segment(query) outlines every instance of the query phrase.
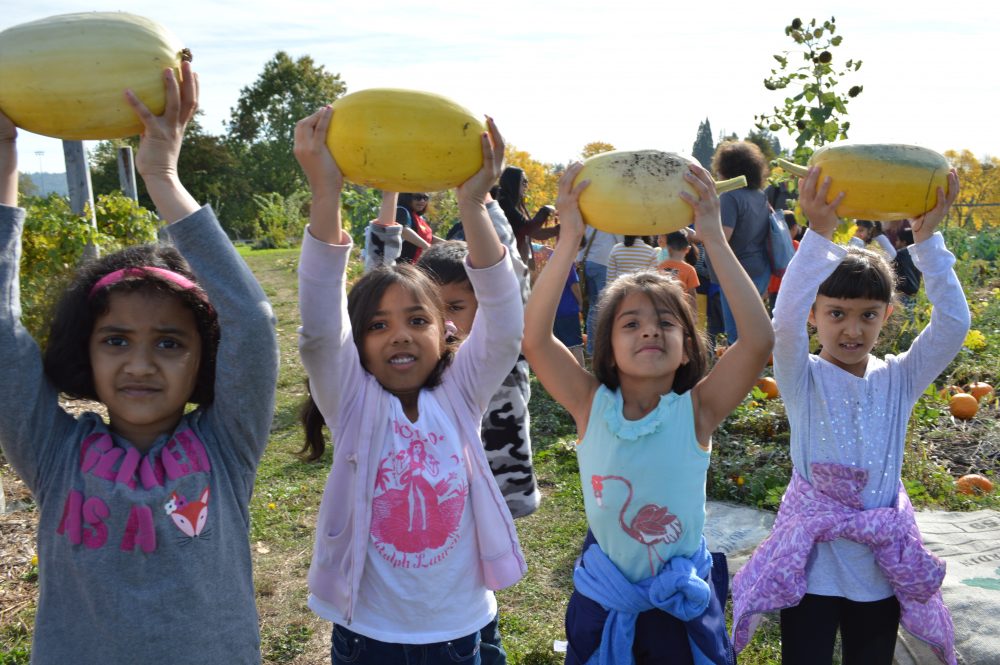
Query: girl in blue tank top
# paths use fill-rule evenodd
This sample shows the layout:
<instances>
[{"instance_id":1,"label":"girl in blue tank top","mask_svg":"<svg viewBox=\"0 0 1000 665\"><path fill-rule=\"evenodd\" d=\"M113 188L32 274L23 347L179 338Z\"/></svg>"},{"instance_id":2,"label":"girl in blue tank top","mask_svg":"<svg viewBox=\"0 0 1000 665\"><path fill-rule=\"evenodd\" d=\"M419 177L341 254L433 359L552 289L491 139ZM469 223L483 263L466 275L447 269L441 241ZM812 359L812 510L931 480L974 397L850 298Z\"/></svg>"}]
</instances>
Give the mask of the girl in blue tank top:
<instances>
[{"instance_id":1,"label":"girl in blue tank top","mask_svg":"<svg viewBox=\"0 0 1000 665\"><path fill-rule=\"evenodd\" d=\"M681 284L667 275L647 271L621 277L606 288L599 301L591 375L551 333L564 278L572 264L584 230L577 200L588 181L572 185L583 165L573 164L560 180L558 204L561 226L558 244L532 291L525 314L524 354L544 387L574 418L580 435L577 451L590 533L574 574L575 589L567 611L568 663L734 663L723 616L727 579L723 557L714 561L704 545L705 485L713 431L747 394L771 353L773 337L769 319L753 284L729 248L721 224L719 200L710 174L696 165L684 177L694 190L680 195L693 208L696 233L706 249L735 313L739 339L709 372L707 346Z\"/></svg>"}]
</instances>

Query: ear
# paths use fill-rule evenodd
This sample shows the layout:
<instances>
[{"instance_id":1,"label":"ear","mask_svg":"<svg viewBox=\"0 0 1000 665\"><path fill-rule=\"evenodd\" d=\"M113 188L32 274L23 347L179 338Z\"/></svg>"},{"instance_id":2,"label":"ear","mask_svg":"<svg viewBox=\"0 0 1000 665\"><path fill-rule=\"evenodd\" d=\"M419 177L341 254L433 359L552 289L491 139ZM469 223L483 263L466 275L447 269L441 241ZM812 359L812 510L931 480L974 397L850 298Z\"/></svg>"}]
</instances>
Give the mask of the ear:
<instances>
[{"instance_id":1,"label":"ear","mask_svg":"<svg viewBox=\"0 0 1000 665\"><path fill-rule=\"evenodd\" d=\"M887 305L887 308L883 319L883 323L888 320L894 309L894 307L891 303Z\"/></svg>"},{"instance_id":2,"label":"ear","mask_svg":"<svg viewBox=\"0 0 1000 665\"><path fill-rule=\"evenodd\" d=\"M808 317L808 323L816 328L815 305L814 305L810 309Z\"/></svg>"}]
</instances>

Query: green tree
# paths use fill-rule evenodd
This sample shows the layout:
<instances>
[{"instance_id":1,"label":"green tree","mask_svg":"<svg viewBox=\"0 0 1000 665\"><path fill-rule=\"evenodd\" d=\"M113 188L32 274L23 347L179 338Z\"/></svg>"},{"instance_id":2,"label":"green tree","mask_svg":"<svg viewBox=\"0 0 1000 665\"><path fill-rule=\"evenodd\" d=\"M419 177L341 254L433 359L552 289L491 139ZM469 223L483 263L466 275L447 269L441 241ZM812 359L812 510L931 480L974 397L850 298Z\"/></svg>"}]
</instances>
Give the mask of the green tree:
<instances>
[{"instance_id":1,"label":"green tree","mask_svg":"<svg viewBox=\"0 0 1000 665\"><path fill-rule=\"evenodd\" d=\"M18 191L22 197L27 197L38 196L40 192L38 187L30 175L25 173L19 173L18 180Z\"/></svg>"},{"instance_id":2,"label":"green tree","mask_svg":"<svg viewBox=\"0 0 1000 665\"><path fill-rule=\"evenodd\" d=\"M254 193L275 192L287 197L303 186L304 181L292 151L295 124L301 119L344 94L346 87L339 75L327 72L324 66L316 64L310 56L303 56L295 60L283 51L279 51L265 66L255 82L243 89L227 123L228 137L236 150L243 175Z\"/></svg>"},{"instance_id":3,"label":"green tree","mask_svg":"<svg viewBox=\"0 0 1000 665\"><path fill-rule=\"evenodd\" d=\"M768 162L772 161L780 154L781 148L776 138L766 129L764 130L751 130L745 138L746 141L756 144L761 150Z\"/></svg>"},{"instance_id":4,"label":"green tree","mask_svg":"<svg viewBox=\"0 0 1000 665\"><path fill-rule=\"evenodd\" d=\"M692 155L705 169L710 169L712 159L715 149L715 144L713 140L711 127L708 117L704 121L699 124L695 140L692 147Z\"/></svg>"},{"instance_id":5,"label":"green tree","mask_svg":"<svg viewBox=\"0 0 1000 665\"><path fill-rule=\"evenodd\" d=\"M198 202L211 205L229 234L236 237L247 237L252 233L253 208L246 214L246 201L252 202L252 190L241 175L241 167L231 146L224 137L205 133L197 117L187 126L177 168L185 186ZM126 145L138 150L138 136L125 139L100 142L89 156L92 182L95 194L119 192L121 188L118 174L117 159L118 149ZM140 176L137 183L140 204L145 208L154 209Z\"/></svg>"},{"instance_id":6,"label":"green tree","mask_svg":"<svg viewBox=\"0 0 1000 665\"><path fill-rule=\"evenodd\" d=\"M843 37L836 34L835 17L819 23L814 18L807 23L796 17L785 29L785 34L796 43L792 49L772 56L779 64L764 81L765 88L786 95L782 106L775 106L772 112L755 116L757 128L776 132L784 128L796 138L794 160L804 164L814 148L835 140L847 138L850 122L846 120L848 102L862 92L863 86L854 84L844 93L839 92L844 77L859 70L862 65L862 60L847 59L841 66L834 56L834 50L841 45Z\"/></svg>"}]
</instances>

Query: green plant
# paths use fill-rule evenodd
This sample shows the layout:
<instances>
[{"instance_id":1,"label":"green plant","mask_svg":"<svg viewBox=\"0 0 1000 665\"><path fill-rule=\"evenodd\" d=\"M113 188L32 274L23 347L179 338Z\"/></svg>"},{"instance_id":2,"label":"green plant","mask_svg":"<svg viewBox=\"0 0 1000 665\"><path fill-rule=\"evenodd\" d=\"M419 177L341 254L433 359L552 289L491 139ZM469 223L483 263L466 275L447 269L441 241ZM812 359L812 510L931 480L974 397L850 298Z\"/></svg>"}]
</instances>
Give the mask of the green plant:
<instances>
[{"instance_id":1,"label":"green plant","mask_svg":"<svg viewBox=\"0 0 1000 665\"><path fill-rule=\"evenodd\" d=\"M841 117L847 115L847 106L850 100L862 92L864 86L854 85L843 95L834 90L847 73L859 71L862 60L847 60L840 69L835 65L833 51L842 43L843 37L836 34L835 17L820 23L815 18L805 22L796 17L785 29L785 34L795 42L794 48L773 56L779 65L764 82L764 88L774 91L782 91L791 88L799 92L788 92L781 107L776 106L771 113L755 116L757 128L776 132L783 128L796 137L794 160L804 164L813 150L808 146L819 146L838 139L846 139L850 123ZM804 62L796 67L791 61L800 55Z\"/></svg>"},{"instance_id":2,"label":"green plant","mask_svg":"<svg viewBox=\"0 0 1000 665\"><path fill-rule=\"evenodd\" d=\"M311 195L302 189L286 196L276 192L262 195L254 195L253 199L258 209L257 216L255 220L254 247L258 249L270 249L291 247L300 241L307 220L303 210Z\"/></svg>"}]
</instances>

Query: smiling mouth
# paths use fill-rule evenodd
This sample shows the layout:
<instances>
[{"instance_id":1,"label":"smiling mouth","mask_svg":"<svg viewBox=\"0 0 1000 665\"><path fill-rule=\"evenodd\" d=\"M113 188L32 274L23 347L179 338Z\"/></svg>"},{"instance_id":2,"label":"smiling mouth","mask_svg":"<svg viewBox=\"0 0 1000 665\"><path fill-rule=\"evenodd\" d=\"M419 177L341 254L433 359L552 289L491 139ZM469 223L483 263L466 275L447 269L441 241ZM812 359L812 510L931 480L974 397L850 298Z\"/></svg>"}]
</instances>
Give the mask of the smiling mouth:
<instances>
[{"instance_id":1,"label":"smiling mouth","mask_svg":"<svg viewBox=\"0 0 1000 665\"><path fill-rule=\"evenodd\" d=\"M159 392L159 388L151 386L137 385L127 385L119 388L119 391L127 395L136 396L145 396Z\"/></svg>"},{"instance_id":2,"label":"smiling mouth","mask_svg":"<svg viewBox=\"0 0 1000 665\"><path fill-rule=\"evenodd\" d=\"M389 364L393 366L398 367L407 366L416 362L416 358L411 355L397 355L389 359Z\"/></svg>"}]
</instances>

